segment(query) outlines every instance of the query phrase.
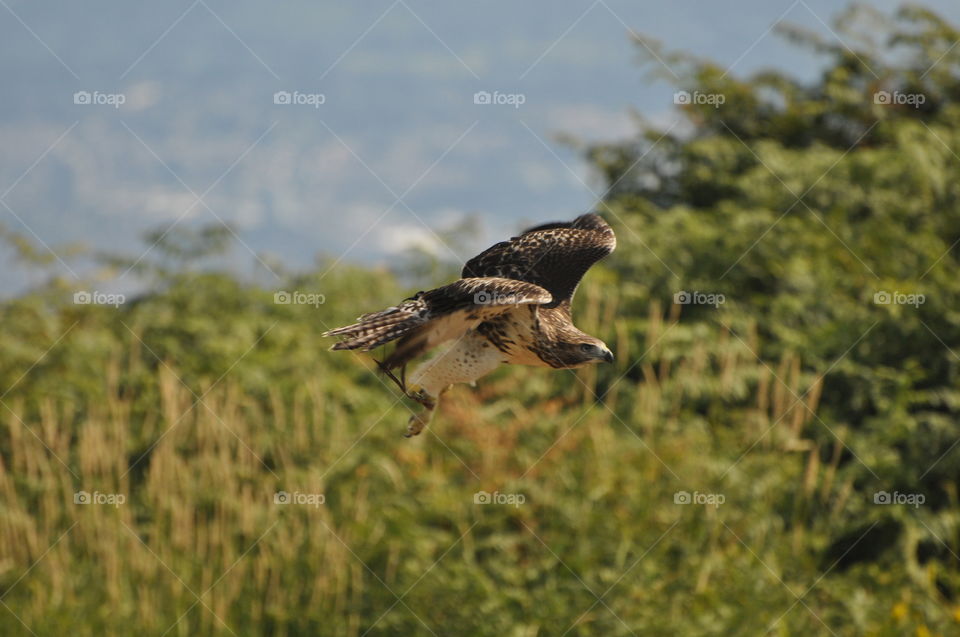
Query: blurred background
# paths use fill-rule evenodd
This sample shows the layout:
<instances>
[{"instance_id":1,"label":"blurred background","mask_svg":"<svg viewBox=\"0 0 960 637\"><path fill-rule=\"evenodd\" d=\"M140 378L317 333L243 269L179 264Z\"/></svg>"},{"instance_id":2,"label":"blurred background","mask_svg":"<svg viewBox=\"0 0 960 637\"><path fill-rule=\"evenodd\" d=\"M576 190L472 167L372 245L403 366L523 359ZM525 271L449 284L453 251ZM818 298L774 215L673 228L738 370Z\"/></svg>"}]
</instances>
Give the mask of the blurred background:
<instances>
[{"instance_id":1,"label":"blurred background","mask_svg":"<svg viewBox=\"0 0 960 637\"><path fill-rule=\"evenodd\" d=\"M422 1L257 4L221 2L42 4L0 0L0 73L7 89L0 105L0 315L0 634L317 635L960 635L960 444L960 287L956 275L960 234L960 6L946 0L842 6L824 1L641 4L615 0L454 5ZM430 428L414 441L401 438L411 406L363 354L329 353L321 332L451 279L470 256L528 226L594 210L618 232L618 251L589 273L574 302L577 325L612 345L617 364L569 373L510 367L451 391Z\"/></svg>"}]
</instances>

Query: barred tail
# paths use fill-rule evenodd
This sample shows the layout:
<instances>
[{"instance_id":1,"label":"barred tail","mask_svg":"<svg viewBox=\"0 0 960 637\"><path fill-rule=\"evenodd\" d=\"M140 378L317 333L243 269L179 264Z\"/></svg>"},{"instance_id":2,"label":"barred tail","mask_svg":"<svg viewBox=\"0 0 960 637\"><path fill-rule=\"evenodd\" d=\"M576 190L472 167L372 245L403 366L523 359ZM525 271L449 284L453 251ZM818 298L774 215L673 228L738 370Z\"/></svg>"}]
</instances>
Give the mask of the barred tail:
<instances>
[{"instance_id":1,"label":"barred tail","mask_svg":"<svg viewBox=\"0 0 960 637\"><path fill-rule=\"evenodd\" d=\"M360 317L357 323L325 332L323 336L336 336L343 339L330 348L334 350L348 350L359 349L366 351L373 349L404 336L423 324L423 318L406 307L392 307L380 312L365 314Z\"/></svg>"}]
</instances>

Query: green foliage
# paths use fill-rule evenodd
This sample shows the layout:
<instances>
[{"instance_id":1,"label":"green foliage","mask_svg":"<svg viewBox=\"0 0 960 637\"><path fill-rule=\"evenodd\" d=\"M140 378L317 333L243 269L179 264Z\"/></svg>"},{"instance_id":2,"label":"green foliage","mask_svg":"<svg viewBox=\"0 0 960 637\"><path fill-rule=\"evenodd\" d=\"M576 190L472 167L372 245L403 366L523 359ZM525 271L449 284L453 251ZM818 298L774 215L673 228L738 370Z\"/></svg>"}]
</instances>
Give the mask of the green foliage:
<instances>
[{"instance_id":1,"label":"green foliage","mask_svg":"<svg viewBox=\"0 0 960 637\"><path fill-rule=\"evenodd\" d=\"M683 77L677 89L725 95L724 105L690 104L678 109L683 125L586 151L610 188L599 209L616 227L620 248L589 274L576 299L577 324L613 346L618 363L571 373L505 367L472 388L454 388L431 427L418 439L403 440L407 406L363 355L328 351L322 331L399 300L411 291L444 280L445 264L419 257L403 275L329 262L258 285L212 268L230 236L225 228L153 235L156 251L138 263L110 256L103 263L121 271L132 267L152 287L118 306L74 304L74 290L59 279L0 305L0 593L0 632L47 634L278 634L659 635L949 635L958 632L960 580L957 489L960 334L957 276L958 209L960 32L919 7L891 19L861 9L840 18L850 48L792 29L786 35L824 57L824 74L810 86L775 71L737 79L709 61L657 51ZM126 496L121 506L73 504L80 490ZM874 103L880 90L925 96L921 107ZM878 491L924 495L921 506L874 504ZM681 290L725 295L717 306L673 302ZM275 504L276 492L325 495L322 505ZM519 505L474 503L480 490L524 496ZM875 303L878 292L925 295L917 305ZM5 235L35 267L48 267L23 239ZM279 292L314 294L315 305L276 303ZM675 503L684 494L724 498L721 505Z\"/></svg>"}]
</instances>

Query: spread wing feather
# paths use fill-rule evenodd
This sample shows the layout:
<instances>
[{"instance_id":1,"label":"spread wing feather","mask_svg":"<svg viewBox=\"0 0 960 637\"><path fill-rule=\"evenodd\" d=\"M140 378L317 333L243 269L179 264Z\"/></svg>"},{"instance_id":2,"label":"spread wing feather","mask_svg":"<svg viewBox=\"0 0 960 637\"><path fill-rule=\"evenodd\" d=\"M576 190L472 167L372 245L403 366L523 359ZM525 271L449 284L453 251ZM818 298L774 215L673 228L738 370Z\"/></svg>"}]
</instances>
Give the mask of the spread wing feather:
<instances>
[{"instance_id":1,"label":"spread wing feather","mask_svg":"<svg viewBox=\"0 0 960 637\"><path fill-rule=\"evenodd\" d=\"M439 288L419 293L397 305L382 311L361 316L355 324L325 332L323 336L337 336L344 339L333 345L332 349L360 349L366 351L399 339L397 347L384 364L390 368L397 367L443 342L457 338L480 323L520 305L550 303L553 297L546 289L528 282L495 277L469 277Z\"/></svg>"},{"instance_id":2,"label":"spread wing feather","mask_svg":"<svg viewBox=\"0 0 960 637\"><path fill-rule=\"evenodd\" d=\"M497 244L467 262L462 271L462 277L496 277L529 282L547 290L553 298L547 307L554 307L570 301L582 277L592 265L612 252L617 244L613 230L598 214L584 214L571 222L549 223L528 229L519 236Z\"/></svg>"}]
</instances>

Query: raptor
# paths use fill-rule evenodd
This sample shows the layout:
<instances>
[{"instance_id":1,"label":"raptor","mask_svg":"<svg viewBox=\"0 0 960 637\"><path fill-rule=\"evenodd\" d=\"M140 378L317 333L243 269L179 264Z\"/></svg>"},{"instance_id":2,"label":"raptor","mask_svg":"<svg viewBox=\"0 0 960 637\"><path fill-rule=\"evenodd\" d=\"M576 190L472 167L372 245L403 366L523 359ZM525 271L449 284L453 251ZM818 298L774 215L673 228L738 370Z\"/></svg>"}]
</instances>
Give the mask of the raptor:
<instances>
[{"instance_id":1,"label":"raptor","mask_svg":"<svg viewBox=\"0 0 960 637\"><path fill-rule=\"evenodd\" d=\"M589 267L612 252L617 244L613 229L597 214L589 213L568 222L550 223L531 228L517 236L493 246L466 262L459 280L438 288L420 292L393 307L360 316L355 324L328 331L323 335L341 338L331 349L368 351L395 341L397 346L379 365L409 396L425 408L411 416L405 436L418 435L431 419L442 393L454 383L471 383L504 363L568 369L600 362L613 362L613 354L604 342L574 327L570 307L576 288ZM420 362L406 381L406 364L437 348L436 355ZM402 369L399 379L392 370Z\"/></svg>"}]
</instances>

